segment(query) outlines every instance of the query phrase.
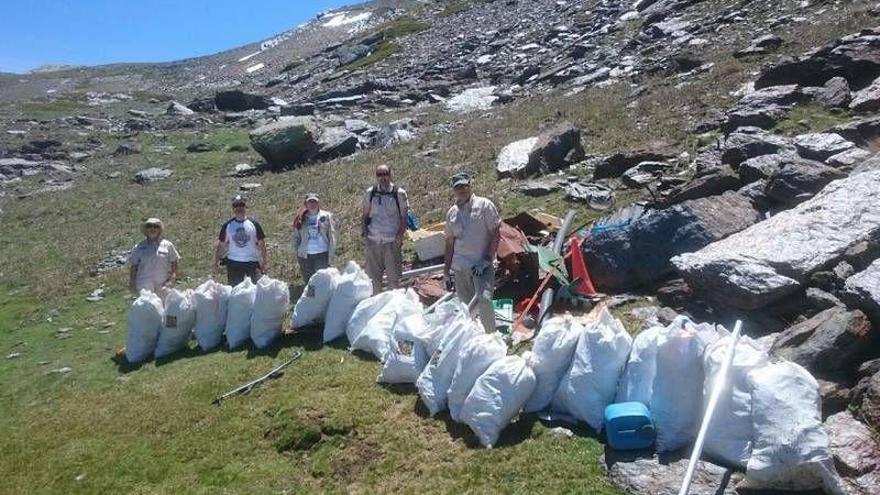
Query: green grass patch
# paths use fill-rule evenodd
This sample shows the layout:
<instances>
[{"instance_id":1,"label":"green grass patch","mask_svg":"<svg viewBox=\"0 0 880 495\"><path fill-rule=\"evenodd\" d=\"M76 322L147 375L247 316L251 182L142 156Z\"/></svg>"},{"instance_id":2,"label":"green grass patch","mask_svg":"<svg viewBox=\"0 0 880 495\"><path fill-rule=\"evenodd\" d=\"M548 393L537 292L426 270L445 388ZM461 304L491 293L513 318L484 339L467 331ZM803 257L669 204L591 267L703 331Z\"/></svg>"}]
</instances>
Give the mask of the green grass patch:
<instances>
[{"instance_id":1,"label":"green grass patch","mask_svg":"<svg viewBox=\"0 0 880 495\"><path fill-rule=\"evenodd\" d=\"M815 104L796 105L772 130L776 133L791 136L812 132L821 131L848 122L853 117L850 113L841 109L829 109L821 105Z\"/></svg>"},{"instance_id":2,"label":"green grass patch","mask_svg":"<svg viewBox=\"0 0 880 495\"><path fill-rule=\"evenodd\" d=\"M31 118L41 120L45 120L74 115L87 107L84 103L73 98L60 98L52 100L41 100L25 102L20 107L22 114L25 118Z\"/></svg>"},{"instance_id":3,"label":"green grass patch","mask_svg":"<svg viewBox=\"0 0 880 495\"><path fill-rule=\"evenodd\" d=\"M385 40L390 40L423 31L429 28L429 25L409 15L405 15L392 20L377 29L382 33Z\"/></svg>"},{"instance_id":4,"label":"green grass patch","mask_svg":"<svg viewBox=\"0 0 880 495\"><path fill-rule=\"evenodd\" d=\"M395 54L400 52L403 48L395 42L388 40L384 40L379 43L374 51L368 55L346 65L340 68L343 70L358 70L370 66Z\"/></svg>"}]
</instances>

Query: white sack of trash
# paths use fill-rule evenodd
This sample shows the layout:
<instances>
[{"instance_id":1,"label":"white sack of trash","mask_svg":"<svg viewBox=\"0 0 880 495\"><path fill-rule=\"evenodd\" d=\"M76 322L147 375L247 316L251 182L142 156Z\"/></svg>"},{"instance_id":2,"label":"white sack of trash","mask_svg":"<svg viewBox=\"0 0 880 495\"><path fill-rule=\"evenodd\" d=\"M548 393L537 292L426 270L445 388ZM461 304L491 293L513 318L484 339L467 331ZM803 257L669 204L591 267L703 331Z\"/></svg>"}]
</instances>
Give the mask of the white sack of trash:
<instances>
[{"instance_id":1,"label":"white sack of trash","mask_svg":"<svg viewBox=\"0 0 880 495\"><path fill-rule=\"evenodd\" d=\"M140 291L139 297L130 306L127 317L127 332L125 352L127 361L131 363L136 363L150 359L154 354L163 320L164 310L162 299L149 290L144 289Z\"/></svg>"},{"instance_id":2,"label":"white sack of trash","mask_svg":"<svg viewBox=\"0 0 880 495\"><path fill-rule=\"evenodd\" d=\"M318 324L324 322L329 304L341 277L340 272L335 268L320 269L312 275L292 311L290 326L295 329Z\"/></svg>"},{"instance_id":3,"label":"white sack of trash","mask_svg":"<svg viewBox=\"0 0 880 495\"><path fill-rule=\"evenodd\" d=\"M196 308L193 298L193 290L181 291L173 288L166 296L165 301L163 324L160 329L159 336L154 353L156 359L165 357L184 349L192 336L196 321Z\"/></svg>"},{"instance_id":4,"label":"white sack of trash","mask_svg":"<svg viewBox=\"0 0 880 495\"><path fill-rule=\"evenodd\" d=\"M250 330L251 320L256 294L256 286L248 276L243 281L234 287L231 292L227 307L227 316L226 329L225 333L228 346L232 350L240 347L247 343L250 339Z\"/></svg>"},{"instance_id":5,"label":"white sack of trash","mask_svg":"<svg viewBox=\"0 0 880 495\"><path fill-rule=\"evenodd\" d=\"M260 349L268 347L281 335L284 318L287 312L290 298L288 283L264 275L257 281L250 325L250 337L255 346Z\"/></svg>"},{"instance_id":6,"label":"white sack of trash","mask_svg":"<svg viewBox=\"0 0 880 495\"><path fill-rule=\"evenodd\" d=\"M222 344L228 309L228 301L232 290L232 286L220 284L210 279L195 289L193 299L196 309L196 322L194 331L197 342L203 351L208 351Z\"/></svg>"},{"instance_id":7,"label":"white sack of trash","mask_svg":"<svg viewBox=\"0 0 880 495\"><path fill-rule=\"evenodd\" d=\"M372 283L369 277L356 262L350 261L346 266L333 292L327 307L323 333L323 342L328 343L346 334L346 326L356 307L359 303L372 295Z\"/></svg>"}]
</instances>

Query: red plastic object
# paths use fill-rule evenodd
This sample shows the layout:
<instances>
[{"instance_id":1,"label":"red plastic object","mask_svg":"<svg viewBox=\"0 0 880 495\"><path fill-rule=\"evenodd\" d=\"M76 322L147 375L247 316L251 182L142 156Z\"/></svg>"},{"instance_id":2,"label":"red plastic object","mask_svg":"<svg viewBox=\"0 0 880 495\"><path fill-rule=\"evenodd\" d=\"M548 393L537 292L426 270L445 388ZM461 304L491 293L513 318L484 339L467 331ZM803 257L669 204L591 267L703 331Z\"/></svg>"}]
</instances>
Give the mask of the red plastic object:
<instances>
[{"instance_id":1,"label":"red plastic object","mask_svg":"<svg viewBox=\"0 0 880 495\"><path fill-rule=\"evenodd\" d=\"M582 249L582 241L573 236L569 241L570 245L572 276L572 280L580 279L581 283L576 288L577 293L583 296L590 297L596 297L598 294L594 287L588 272L584 259Z\"/></svg>"}]
</instances>

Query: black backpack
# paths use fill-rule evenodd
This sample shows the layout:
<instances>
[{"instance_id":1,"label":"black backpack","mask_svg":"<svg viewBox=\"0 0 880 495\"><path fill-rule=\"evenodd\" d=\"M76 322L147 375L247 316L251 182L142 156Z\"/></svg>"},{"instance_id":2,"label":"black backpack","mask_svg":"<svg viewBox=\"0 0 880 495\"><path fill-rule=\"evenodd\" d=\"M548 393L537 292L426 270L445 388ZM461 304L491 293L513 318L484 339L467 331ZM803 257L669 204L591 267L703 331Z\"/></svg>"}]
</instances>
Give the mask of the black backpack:
<instances>
[{"instance_id":1,"label":"black backpack","mask_svg":"<svg viewBox=\"0 0 880 495\"><path fill-rule=\"evenodd\" d=\"M377 187L373 186L370 189L369 198L370 204L372 201L377 195L383 196L392 195L396 204L398 210L399 216L401 213L401 209L399 201L398 186L395 184L389 192L382 192L377 190Z\"/></svg>"}]
</instances>

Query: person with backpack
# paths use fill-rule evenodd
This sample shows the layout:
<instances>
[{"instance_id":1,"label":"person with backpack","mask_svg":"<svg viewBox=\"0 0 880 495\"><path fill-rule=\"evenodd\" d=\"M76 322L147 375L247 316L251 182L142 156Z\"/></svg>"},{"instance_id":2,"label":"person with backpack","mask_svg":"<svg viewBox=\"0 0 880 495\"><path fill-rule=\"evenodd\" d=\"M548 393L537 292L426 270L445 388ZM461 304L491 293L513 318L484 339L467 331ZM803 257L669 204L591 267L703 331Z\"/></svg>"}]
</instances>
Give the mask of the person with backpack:
<instances>
[{"instance_id":1,"label":"person with backpack","mask_svg":"<svg viewBox=\"0 0 880 495\"><path fill-rule=\"evenodd\" d=\"M304 284L308 284L310 278L318 270L327 268L333 263L335 256L336 239L334 226L331 213L320 208L320 201L316 193L308 193L305 199L304 206L297 214L292 224L293 232L293 246L304 280Z\"/></svg>"},{"instance_id":2,"label":"person with backpack","mask_svg":"<svg viewBox=\"0 0 880 495\"><path fill-rule=\"evenodd\" d=\"M228 284L234 287L248 277L255 281L266 272L268 264L267 248L265 240L265 235L260 224L246 215L246 199L241 195L236 195L232 201L234 216L225 222L222 226L215 244L214 263L216 267L226 266Z\"/></svg>"},{"instance_id":3,"label":"person with backpack","mask_svg":"<svg viewBox=\"0 0 880 495\"><path fill-rule=\"evenodd\" d=\"M407 224L409 205L406 191L392 183L390 166L383 164L376 168L376 184L367 190L363 202L362 231L365 247L366 271L372 281L374 295L382 291L383 274L387 276L388 287L392 289L398 288L402 271L402 243Z\"/></svg>"}]
</instances>

